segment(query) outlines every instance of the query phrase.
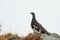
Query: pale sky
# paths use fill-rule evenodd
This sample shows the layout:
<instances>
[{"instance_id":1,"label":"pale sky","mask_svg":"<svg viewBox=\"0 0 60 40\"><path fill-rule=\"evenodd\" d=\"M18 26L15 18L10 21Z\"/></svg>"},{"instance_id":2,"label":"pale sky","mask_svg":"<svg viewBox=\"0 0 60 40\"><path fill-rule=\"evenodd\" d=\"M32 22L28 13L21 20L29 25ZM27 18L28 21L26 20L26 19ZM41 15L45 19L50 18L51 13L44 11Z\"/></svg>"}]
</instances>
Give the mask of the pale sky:
<instances>
[{"instance_id":1,"label":"pale sky","mask_svg":"<svg viewBox=\"0 0 60 40\"><path fill-rule=\"evenodd\" d=\"M43 27L49 32L54 32L58 34L60 34L60 30L59 32L60 28L60 17L59 19L60 15L60 0L0 0L0 24L3 26L1 28L2 30L0 34L9 33L9 32L14 33L16 33L22 36L23 35L24 36L34 31L32 30L30 25L32 17L30 13L31 12L35 12L36 18L39 23L42 24Z\"/></svg>"}]
</instances>

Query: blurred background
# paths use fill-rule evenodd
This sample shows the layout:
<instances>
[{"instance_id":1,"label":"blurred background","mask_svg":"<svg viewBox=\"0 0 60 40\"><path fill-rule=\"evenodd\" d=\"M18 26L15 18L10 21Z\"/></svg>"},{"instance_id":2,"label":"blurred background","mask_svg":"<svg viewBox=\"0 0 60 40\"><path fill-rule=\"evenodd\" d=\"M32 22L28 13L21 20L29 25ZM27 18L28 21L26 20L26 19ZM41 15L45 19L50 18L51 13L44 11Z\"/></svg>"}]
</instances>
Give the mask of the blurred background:
<instances>
[{"instance_id":1,"label":"blurred background","mask_svg":"<svg viewBox=\"0 0 60 40\"><path fill-rule=\"evenodd\" d=\"M0 34L2 34L9 33L9 32L17 34L21 36L26 36L28 34L33 32L30 25L32 17L30 13L33 12L35 12L36 18L38 22L42 24L45 29L49 31L48 32L54 33L52 32L59 34L60 36L60 30L59 32L60 28L60 0L0 0Z\"/></svg>"}]
</instances>

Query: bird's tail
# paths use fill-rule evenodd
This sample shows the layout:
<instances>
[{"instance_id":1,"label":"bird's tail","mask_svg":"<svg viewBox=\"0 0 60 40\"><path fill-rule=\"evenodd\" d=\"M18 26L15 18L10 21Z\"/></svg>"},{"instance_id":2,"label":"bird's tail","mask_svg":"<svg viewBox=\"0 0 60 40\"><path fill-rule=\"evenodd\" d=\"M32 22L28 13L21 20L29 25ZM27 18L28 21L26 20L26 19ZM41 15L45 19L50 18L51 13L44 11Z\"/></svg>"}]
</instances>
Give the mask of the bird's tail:
<instances>
[{"instance_id":1,"label":"bird's tail","mask_svg":"<svg viewBox=\"0 0 60 40\"><path fill-rule=\"evenodd\" d=\"M47 32L48 36L49 35L51 34Z\"/></svg>"}]
</instances>

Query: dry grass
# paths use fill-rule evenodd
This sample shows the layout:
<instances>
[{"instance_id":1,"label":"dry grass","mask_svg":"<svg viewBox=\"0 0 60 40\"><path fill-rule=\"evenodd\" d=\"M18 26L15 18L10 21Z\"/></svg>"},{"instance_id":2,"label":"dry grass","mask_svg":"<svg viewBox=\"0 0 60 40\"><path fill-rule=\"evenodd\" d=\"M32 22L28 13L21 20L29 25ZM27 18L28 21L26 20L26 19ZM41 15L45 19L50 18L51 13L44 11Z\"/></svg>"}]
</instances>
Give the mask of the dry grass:
<instances>
[{"instance_id":1,"label":"dry grass","mask_svg":"<svg viewBox=\"0 0 60 40\"><path fill-rule=\"evenodd\" d=\"M21 37L15 34L7 33L9 34L1 35L0 36L0 40L13 40L11 39L18 40L42 40L40 37L40 36L35 35L31 33L24 37Z\"/></svg>"}]
</instances>

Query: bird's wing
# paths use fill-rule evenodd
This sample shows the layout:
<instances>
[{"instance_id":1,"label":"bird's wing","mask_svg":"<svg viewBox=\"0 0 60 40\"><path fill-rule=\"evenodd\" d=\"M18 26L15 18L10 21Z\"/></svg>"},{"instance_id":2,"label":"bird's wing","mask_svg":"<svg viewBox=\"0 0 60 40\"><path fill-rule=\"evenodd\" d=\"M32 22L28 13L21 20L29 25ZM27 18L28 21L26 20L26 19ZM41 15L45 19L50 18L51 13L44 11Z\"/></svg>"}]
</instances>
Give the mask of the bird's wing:
<instances>
[{"instance_id":1,"label":"bird's wing","mask_svg":"<svg viewBox=\"0 0 60 40\"><path fill-rule=\"evenodd\" d=\"M34 23L35 27L37 28L37 27L43 31L45 31L43 30L47 31L42 25L35 20Z\"/></svg>"},{"instance_id":2,"label":"bird's wing","mask_svg":"<svg viewBox=\"0 0 60 40\"><path fill-rule=\"evenodd\" d=\"M34 19L34 23L32 23L36 26L40 28L43 27L42 25L35 20Z\"/></svg>"}]
</instances>

